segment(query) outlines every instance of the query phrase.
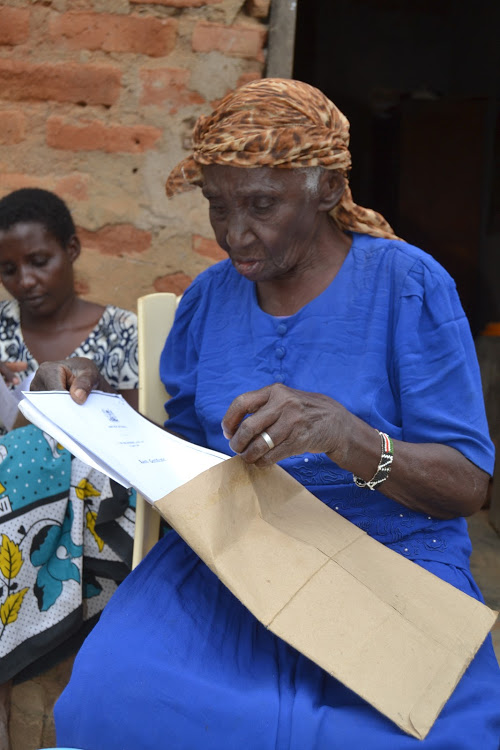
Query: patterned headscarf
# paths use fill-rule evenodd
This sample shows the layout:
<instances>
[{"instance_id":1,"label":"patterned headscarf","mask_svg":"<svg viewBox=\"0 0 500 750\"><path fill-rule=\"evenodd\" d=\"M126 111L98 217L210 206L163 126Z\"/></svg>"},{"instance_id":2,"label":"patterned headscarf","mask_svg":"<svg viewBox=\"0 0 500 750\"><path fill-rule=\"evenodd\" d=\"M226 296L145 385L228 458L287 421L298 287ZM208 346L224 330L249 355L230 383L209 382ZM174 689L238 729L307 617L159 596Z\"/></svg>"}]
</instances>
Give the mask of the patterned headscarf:
<instances>
[{"instance_id":1,"label":"patterned headscarf","mask_svg":"<svg viewBox=\"0 0 500 750\"><path fill-rule=\"evenodd\" d=\"M357 205L353 202L347 176L352 161L349 149L349 122L336 106L319 90L301 81L268 78L254 81L226 95L209 116L202 116L197 120L193 134L193 153L174 168L167 179L166 190L168 197L202 184L202 165L216 164L248 168L264 167L293 168L320 166L327 169L339 170L346 179L346 186L341 199L330 213L340 230L353 231L386 238L396 238L391 227L379 213Z\"/></svg>"}]
</instances>

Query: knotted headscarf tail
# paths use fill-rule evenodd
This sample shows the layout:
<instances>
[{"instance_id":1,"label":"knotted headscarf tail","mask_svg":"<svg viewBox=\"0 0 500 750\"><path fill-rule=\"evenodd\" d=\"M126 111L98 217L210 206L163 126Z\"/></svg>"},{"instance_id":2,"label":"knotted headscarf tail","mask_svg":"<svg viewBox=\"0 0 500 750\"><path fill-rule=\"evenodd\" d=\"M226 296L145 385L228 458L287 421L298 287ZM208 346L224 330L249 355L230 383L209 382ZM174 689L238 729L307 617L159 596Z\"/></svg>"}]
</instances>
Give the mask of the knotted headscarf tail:
<instances>
[{"instance_id":1,"label":"knotted headscarf tail","mask_svg":"<svg viewBox=\"0 0 500 750\"><path fill-rule=\"evenodd\" d=\"M268 78L254 81L226 95L209 116L201 116L196 122L193 134L193 153L173 169L166 182L167 197L202 184L202 165L215 164L249 168L265 167L294 168L317 166L339 170L346 178L346 187L342 197L331 213L336 224L342 230L366 233L376 237L397 238L388 222L377 212L357 205L353 202L347 176L351 163L349 144L349 122L336 106L318 89L300 81Z\"/></svg>"}]
</instances>

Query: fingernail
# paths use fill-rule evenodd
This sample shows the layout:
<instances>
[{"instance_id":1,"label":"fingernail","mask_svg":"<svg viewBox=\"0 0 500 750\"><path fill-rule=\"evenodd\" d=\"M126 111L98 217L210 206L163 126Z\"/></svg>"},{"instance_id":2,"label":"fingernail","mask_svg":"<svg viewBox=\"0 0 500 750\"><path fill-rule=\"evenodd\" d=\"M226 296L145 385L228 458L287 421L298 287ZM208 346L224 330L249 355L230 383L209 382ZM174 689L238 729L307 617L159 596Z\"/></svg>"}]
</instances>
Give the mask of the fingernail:
<instances>
[{"instance_id":1,"label":"fingernail","mask_svg":"<svg viewBox=\"0 0 500 750\"><path fill-rule=\"evenodd\" d=\"M86 394L84 390L80 388L79 388L75 390L74 393L75 398L79 401L83 401L85 398Z\"/></svg>"}]
</instances>

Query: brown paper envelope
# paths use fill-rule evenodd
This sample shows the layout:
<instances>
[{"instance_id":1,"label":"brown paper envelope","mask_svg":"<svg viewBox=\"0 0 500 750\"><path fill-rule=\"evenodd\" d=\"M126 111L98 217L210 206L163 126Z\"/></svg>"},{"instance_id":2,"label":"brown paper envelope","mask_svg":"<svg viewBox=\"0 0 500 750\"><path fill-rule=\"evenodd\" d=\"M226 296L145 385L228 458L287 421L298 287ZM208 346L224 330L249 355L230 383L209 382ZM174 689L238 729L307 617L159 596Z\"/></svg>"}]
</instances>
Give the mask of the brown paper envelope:
<instances>
[{"instance_id":1,"label":"brown paper envelope","mask_svg":"<svg viewBox=\"0 0 500 750\"><path fill-rule=\"evenodd\" d=\"M277 465L262 470L246 464L237 456L215 466L158 501L154 506L242 603L255 615L264 625L362 697L410 735L424 739L496 619L497 613L376 541L322 503Z\"/></svg>"}]
</instances>

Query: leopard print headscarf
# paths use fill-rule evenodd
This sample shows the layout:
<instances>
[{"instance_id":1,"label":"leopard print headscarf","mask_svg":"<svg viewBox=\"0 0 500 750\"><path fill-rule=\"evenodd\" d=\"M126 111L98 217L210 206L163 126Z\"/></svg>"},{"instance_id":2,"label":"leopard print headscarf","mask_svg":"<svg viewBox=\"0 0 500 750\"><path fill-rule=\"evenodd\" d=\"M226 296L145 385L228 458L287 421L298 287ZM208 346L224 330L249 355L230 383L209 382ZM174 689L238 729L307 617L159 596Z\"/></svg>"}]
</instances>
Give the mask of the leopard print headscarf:
<instances>
[{"instance_id":1,"label":"leopard print headscarf","mask_svg":"<svg viewBox=\"0 0 500 750\"><path fill-rule=\"evenodd\" d=\"M340 230L366 233L377 237L396 238L392 228L378 212L356 205L353 201L347 178L351 162L349 148L349 122L336 106L316 88L300 81L270 78L257 80L239 88L224 97L209 116L202 116L197 120L193 134L193 153L174 168L167 179L166 190L168 198L202 183L202 165L217 164L248 168L263 167L290 168L318 166L338 170L346 177L346 186L341 199L330 214Z\"/></svg>"}]
</instances>

